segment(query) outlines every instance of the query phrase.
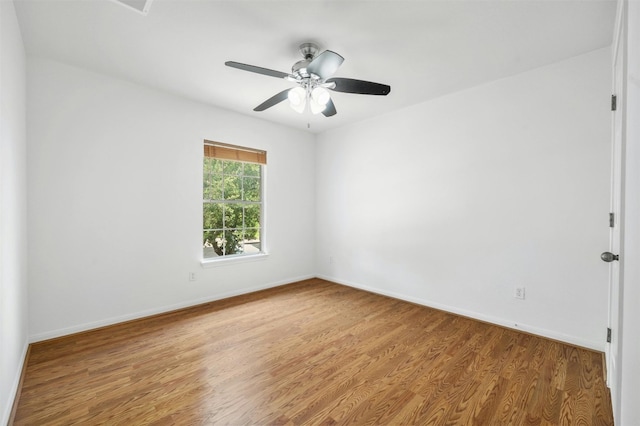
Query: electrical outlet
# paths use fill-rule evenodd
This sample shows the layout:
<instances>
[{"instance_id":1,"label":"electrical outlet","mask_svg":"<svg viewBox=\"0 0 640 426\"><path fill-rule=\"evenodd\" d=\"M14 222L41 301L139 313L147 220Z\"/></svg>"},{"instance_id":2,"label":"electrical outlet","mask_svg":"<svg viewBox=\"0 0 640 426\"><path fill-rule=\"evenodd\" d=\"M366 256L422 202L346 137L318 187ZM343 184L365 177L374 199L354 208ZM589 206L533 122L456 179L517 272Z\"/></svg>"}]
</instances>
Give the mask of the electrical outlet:
<instances>
[{"instance_id":1,"label":"electrical outlet","mask_svg":"<svg viewBox=\"0 0 640 426\"><path fill-rule=\"evenodd\" d=\"M189 281L196 281L197 277L196 279L196 273L194 272L190 272L189 275Z\"/></svg>"},{"instance_id":2,"label":"electrical outlet","mask_svg":"<svg viewBox=\"0 0 640 426\"><path fill-rule=\"evenodd\" d=\"M514 291L514 298L521 299L525 299L525 288L523 287L516 287Z\"/></svg>"}]
</instances>

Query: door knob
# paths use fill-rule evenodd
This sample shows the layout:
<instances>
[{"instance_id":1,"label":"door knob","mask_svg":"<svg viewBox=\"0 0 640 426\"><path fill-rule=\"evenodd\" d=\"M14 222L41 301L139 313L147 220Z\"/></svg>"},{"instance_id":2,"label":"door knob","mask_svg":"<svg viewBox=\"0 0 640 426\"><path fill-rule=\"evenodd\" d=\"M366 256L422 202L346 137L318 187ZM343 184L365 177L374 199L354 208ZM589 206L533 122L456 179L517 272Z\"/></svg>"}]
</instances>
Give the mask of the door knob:
<instances>
[{"instance_id":1,"label":"door knob","mask_svg":"<svg viewBox=\"0 0 640 426\"><path fill-rule=\"evenodd\" d=\"M601 259L606 262L618 261L619 259L619 255L616 255L610 252L603 252L601 255Z\"/></svg>"}]
</instances>

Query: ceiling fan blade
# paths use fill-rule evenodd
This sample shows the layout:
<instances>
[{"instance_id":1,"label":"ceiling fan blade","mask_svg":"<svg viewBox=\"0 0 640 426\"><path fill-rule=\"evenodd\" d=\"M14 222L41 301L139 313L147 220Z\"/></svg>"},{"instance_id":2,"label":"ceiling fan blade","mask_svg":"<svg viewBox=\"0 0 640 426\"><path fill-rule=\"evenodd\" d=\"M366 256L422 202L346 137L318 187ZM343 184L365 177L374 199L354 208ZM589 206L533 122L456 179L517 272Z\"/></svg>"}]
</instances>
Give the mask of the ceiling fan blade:
<instances>
[{"instance_id":1,"label":"ceiling fan blade","mask_svg":"<svg viewBox=\"0 0 640 426\"><path fill-rule=\"evenodd\" d=\"M261 104L254 108L254 111L263 111L283 101L288 98L288 93L290 89L287 89L273 96L265 101Z\"/></svg>"},{"instance_id":2,"label":"ceiling fan blade","mask_svg":"<svg viewBox=\"0 0 640 426\"><path fill-rule=\"evenodd\" d=\"M322 79L324 79L334 74L340 66L344 60L342 56L330 50L326 50L312 60L307 67L307 72L317 75Z\"/></svg>"},{"instance_id":3,"label":"ceiling fan blade","mask_svg":"<svg viewBox=\"0 0 640 426\"><path fill-rule=\"evenodd\" d=\"M231 67L260 74L266 75L278 78L285 78L290 76L289 74L282 72L265 68L236 62L232 61L227 61L224 65Z\"/></svg>"},{"instance_id":4,"label":"ceiling fan blade","mask_svg":"<svg viewBox=\"0 0 640 426\"><path fill-rule=\"evenodd\" d=\"M326 83L335 83L335 87L331 89L338 92L373 95L385 95L389 94L391 89L388 85L377 83L360 80L345 78L331 78L326 80Z\"/></svg>"},{"instance_id":5,"label":"ceiling fan blade","mask_svg":"<svg viewBox=\"0 0 640 426\"><path fill-rule=\"evenodd\" d=\"M332 100L330 98L325 108L322 112L323 115L327 117L329 117L335 115L337 112L335 106Z\"/></svg>"}]
</instances>

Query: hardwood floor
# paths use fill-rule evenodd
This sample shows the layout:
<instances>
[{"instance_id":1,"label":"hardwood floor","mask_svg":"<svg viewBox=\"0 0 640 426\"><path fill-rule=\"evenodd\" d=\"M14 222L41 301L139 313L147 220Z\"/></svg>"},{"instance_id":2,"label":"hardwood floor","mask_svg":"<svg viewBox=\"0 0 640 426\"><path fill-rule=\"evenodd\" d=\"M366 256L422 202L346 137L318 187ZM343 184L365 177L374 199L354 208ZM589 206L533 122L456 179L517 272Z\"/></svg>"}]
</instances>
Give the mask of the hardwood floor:
<instances>
[{"instance_id":1,"label":"hardwood floor","mask_svg":"<svg viewBox=\"0 0 640 426\"><path fill-rule=\"evenodd\" d=\"M337 424L532 425L613 425L609 393L603 380L602 354L316 279L32 345L15 420L15 425L98 425L310 424L325 425Z\"/></svg>"}]
</instances>

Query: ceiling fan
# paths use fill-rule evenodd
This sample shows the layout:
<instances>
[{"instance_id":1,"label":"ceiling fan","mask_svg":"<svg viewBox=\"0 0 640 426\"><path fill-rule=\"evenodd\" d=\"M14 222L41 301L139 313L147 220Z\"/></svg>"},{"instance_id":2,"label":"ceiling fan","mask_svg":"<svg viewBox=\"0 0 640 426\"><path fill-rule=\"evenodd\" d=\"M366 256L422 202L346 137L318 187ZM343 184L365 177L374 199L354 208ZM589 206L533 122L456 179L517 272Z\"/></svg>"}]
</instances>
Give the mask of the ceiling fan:
<instances>
[{"instance_id":1,"label":"ceiling fan","mask_svg":"<svg viewBox=\"0 0 640 426\"><path fill-rule=\"evenodd\" d=\"M287 99L294 110L300 113L304 112L308 106L313 114L321 113L327 117L334 116L337 112L328 90L339 92L372 95L387 95L390 91L390 86L383 84L347 78L331 77L337 70L344 60L342 56L330 50L326 50L318 54L319 48L315 43L304 43L298 47L304 59L295 63L290 74L256 66L230 61L225 62L226 66L278 78L283 78L298 85L294 88L285 90L273 96L254 108L254 111L263 111Z\"/></svg>"}]
</instances>

